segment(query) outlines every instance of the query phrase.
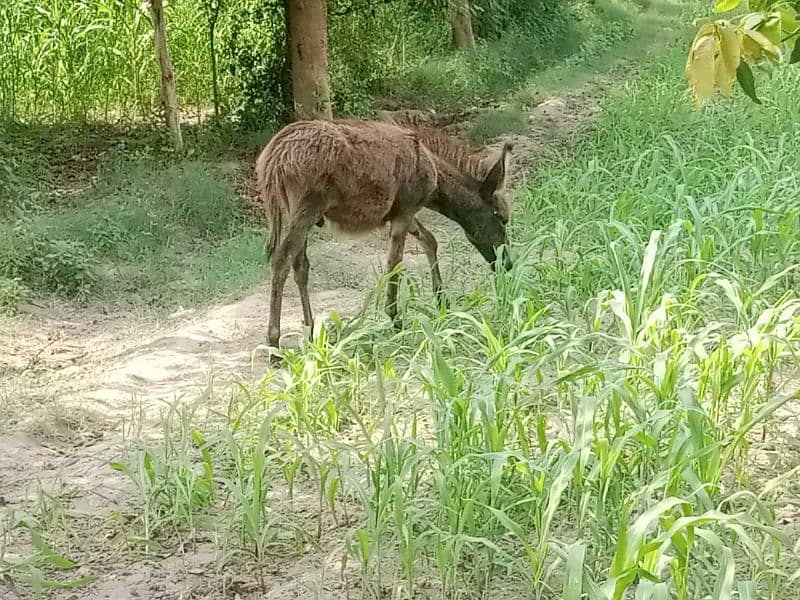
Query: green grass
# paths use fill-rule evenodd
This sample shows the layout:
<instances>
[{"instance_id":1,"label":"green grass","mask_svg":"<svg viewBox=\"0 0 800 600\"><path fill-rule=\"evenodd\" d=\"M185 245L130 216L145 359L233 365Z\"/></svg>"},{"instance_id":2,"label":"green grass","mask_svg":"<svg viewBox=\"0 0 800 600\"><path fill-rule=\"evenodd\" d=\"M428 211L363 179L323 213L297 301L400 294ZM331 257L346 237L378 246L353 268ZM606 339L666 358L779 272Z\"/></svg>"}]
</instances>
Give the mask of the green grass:
<instances>
[{"instance_id":1,"label":"green grass","mask_svg":"<svg viewBox=\"0 0 800 600\"><path fill-rule=\"evenodd\" d=\"M513 133L522 133L528 129L530 122L530 113L517 109L500 109L481 114L473 122L468 134L469 140L478 145L482 145L495 139L504 134Z\"/></svg>"},{"instance_id":2,"label":"green grass","mask_svg":"<svg viewBox=\"0 0 800 600\"><path fill-rule=\"evenodd\" d=\"M611 285L620 267L631 273L652 229L663 229L670 244L662 250L671 264L661 285L683 301L682 291L705 291L709 302L717 294L716 277L729 278L746 289L758 290L775 274L791 268L797 260L798 245L791 233L799 217L791 191L797 189L797 155L790 150L800 133L793 121L789 91L796 83L796 73L780 74L771 83L767 110L745 103L740 95L700 113L690 112L678 69L679 53L671 53L669 67L655 67L644 85L630 86L607 108L603 120L569 164L554 161L541 172L534 186L521 198L522 208L516 225L520 240L539 258L536 298L559 306L568 314L575 314L600 289ZM763 292L770 298L779 290L791 288L794 277L788 272L775 287ZM619 245L619 267L611 244Z\"/></svg>"},{"instance_id":3,"label":"green grass","mask_svg":"<svg viewBox=\"0 0 800 600\"><path fill-rule=\"evenodd\" d=\"M440 313L426 295L411 295L405 307L406 329L394 334L376 301L350 322L333 317L318 339L285 356L285 367L256 387L243 387L220 411L226 418L207 421L164 420L181 429L168 439L185 440L199 427L194 447L186 447L154 471L176 473L165 480L147 479L137 515L174 527L175 520L151 507L154 497L179 499L187 468L201 479L214 468L215 502L181 501L179 530L206 533L199 516L219 519L219 556L229 564L259 572L278 554L309 551L315 539L345 539L343 585L363 598L383 598L390 588L401 598L479 598L510 593L515 597L605 600L679 598L793 598L799 563L796 542L775 518L778 509L791 500L799 465L792 434L781 430L780 410L798 399L793 387L800 336L800 299L793 274L798 258L799 127L794 120L798 71L786 70L764 87L765 106L754 106L740 94L695 113L680 77L683 53L676 50L608 100L592 134L568 157L548 157L533 181L518 194L512 235L517 258L514 269L455 299L449 310ZM153 450L132 447L125 463L135 481L142 480L142 457ZM762 462L761 435L785 450L767 469ZM294 506L294 497L315 498L315 511ZM152 541L169 543L164 532Z\"/></svg>"},{"instance_id":4,"label":"green grass","mask_svg":"<svg viewBox=\"0 0 800 600\"><path fill-rule=\"evenodd\" d=\"M27 210L15 208L16 215L0 226L0 271L3 305L10 306L28 291L41 295L54 294L77 298L93 298L105 301L143 303L159 308L202 302L247 289L262 277L266 263L262 227L246 206L246 202L234 185L233 173L226 172L214 161L202 158L175 160L154 151L130 152L116 151L99 165L95 182L70 198L66 206L46 196ZM17 197L24 199L27 189L23 184L14 191Z\"/></svg>"},{"instance_id":5,"label":"green grass","mask_svg":"<svg viewBox=\"0 0 800 600\"><path fill-rule=\"evenodd\" d=\"M693 9L679 0L661 0L647 3L603 1L593 4L591 10L581 5L573 18L577 20L565 35L553 40L542 49L536 46L538 59L527 64L523 70L506 80L505 84L493 90L491 98L501 100L499 107L480 114L468 134L474 143L486 143L507 134L522 134L529 126L528 112L550 95L584 89L586 94L601 97L604 92L595 88L606 79L612 81L616 78L615 71L631 71L650 60L656 60L665 53L665 48L685 42L678 34ZM519 40L499 53L512 53L530 49L531 45L528 40ZM470 85L482 90L487 88L486 84L474 81ZM473 67L465 64L465 68L476 77ZM481 48L478 53L491 54L489 50ZM464 89L456 94L465 94Z\"/></svg>"},{"instance_id":6,"label":"green grass","mask_svg":"<svg viewBox=\"0 0 800 600\"><path fill-rule=\"evenodd\" d=\"M381 84L380 94L386 102L403 106L417 106L430 107L440 110L457 110L463 107L493 103L521 87L534 73L545 71L558 64L575 61L577 57L588 57L602 54L634 35L634 23L639 17L638 10L629 2L603 1L590 4L576 3L557 16L549 31L536 33L523 29L512 31L499 39L480 43L474 51L457 54L436 55L390 75Z\"/></svg>"},{"instance_id":7,"label":"green grass","mask_svg":"<svg viewBox=\"0 0 800 600\"><path fill-rule=\"evenodd\" d=\"M597 35L586 40L577 51L564 60L548 69L530 74L523 83L514 90L509 99L510 104L522 108L534 106L541 98L549 93L580 88L593 83L599 73L606 72L617 66L632 67L659 59L668 47L684 44L681 34L684 30L683 26L699 9L680 0L656 0L652 2L625 4L621 5L613 2L598 2L602 22L625 23L629 25L625 36Z\"/></svg>"}]
</instances>

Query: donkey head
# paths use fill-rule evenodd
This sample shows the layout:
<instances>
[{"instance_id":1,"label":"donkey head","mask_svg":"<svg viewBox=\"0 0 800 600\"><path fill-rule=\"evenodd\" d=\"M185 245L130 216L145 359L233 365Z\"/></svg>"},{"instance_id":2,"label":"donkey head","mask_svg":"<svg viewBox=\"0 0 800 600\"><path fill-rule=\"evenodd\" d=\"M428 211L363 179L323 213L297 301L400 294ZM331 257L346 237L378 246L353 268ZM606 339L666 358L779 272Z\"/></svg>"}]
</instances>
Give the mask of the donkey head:
<instances>
[{"instance_id":1,"label":"donkey head","mask_svg":"<svg viewBox=\"0 0 800 600\"><path fill-rule=\"evenodd\" d=\"M513 265L507 250L508 239L506 230L510 211L506 196L505 185L508 157L514 145L507 141L501 150L484 160L477 174L466 175L462 172L460 177L445 177L440 185L437 209L460 224L468 239L494 269L497 268L498 251L502 248L502 267L507 270Z\"/></svg>"}]
</instances>

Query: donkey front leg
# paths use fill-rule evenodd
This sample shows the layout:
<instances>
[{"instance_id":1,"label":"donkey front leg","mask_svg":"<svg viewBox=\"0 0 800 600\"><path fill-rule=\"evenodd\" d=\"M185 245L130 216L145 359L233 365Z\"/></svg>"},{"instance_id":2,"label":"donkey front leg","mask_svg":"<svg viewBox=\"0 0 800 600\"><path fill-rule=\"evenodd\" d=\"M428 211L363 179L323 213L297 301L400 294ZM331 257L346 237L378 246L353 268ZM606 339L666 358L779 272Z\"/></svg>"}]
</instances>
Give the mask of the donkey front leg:
<instances>
[{"instance_id":1,"label":"donkey front leg","mask_svg":"<svg viewBox=\"0 0 800 600\"><path fill-rule=\"evenodd\" d=\"M439 268L437 252L438 250L438 244L436 239L432 233L420 223L418 219L415 219L409 232L415 237L422 247L430 266L433 291L440 306L443 306L445 301L442 288L442 280Z\"/></svg>"},{"instance_id":2,"label":"donkey front leg","mask_svg":"<svg viewBox=\"0 0 800 600\"><path fill-rule=\"evenodd\" d=\"M268 332L268 345L277 348L279 344L283 290L289 271L299 253L304 250L308 233L318 219L320 207L315 205L301 207L292 217L291 223L283 240L276 250L271 260L272 270L272 279L270 301L270 310ZM310 315L310 303L308 309Z\"/></svg>"},{"instance_id":3,"label":"donkey front leg","mask_svg":"<svg viewBox=\"0 0 800 600\"><path fill-rule=\"evenodd\" d=\"M397 298L399 283L399 275L395 270L398 264L402 261L404 252L405 240L413 219L408 217L400 217L392 220L390 224L390 244L387 259L387 270L390 274L387 287L387 293L386 312L392 320L396 328L400 329L400 322L397 317Z\"/></svg>"}]
</instances>

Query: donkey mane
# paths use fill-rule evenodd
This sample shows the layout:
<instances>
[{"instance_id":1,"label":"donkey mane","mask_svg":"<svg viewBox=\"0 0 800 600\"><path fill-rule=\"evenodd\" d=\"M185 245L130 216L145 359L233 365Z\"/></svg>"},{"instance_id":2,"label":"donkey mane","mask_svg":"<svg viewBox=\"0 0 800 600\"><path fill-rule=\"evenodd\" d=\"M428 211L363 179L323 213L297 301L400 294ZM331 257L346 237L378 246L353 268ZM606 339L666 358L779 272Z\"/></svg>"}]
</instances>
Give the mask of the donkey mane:
<instances>
[{"instance_id":1,"label":"donkey mane","mask_svg":"<svg viewBox=\"0 0 800 600\"><path fill-rule=\"evenodd\" d=\"M410 128L422 144L434 154L448 163L457 170L477 180L481 180L487 175L486 152L473 148L460 140L439 130L425 127L414 127Z\"/></svg>"}]
</instances>

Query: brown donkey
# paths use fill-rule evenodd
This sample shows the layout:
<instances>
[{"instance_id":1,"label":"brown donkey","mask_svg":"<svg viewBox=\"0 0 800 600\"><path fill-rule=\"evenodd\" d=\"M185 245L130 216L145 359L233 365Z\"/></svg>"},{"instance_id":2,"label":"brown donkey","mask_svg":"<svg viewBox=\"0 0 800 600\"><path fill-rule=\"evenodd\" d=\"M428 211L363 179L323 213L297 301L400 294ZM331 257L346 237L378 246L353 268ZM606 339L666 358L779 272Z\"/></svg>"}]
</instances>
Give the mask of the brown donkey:
<instances>
[{"instance_id":1,"label":"brown donkey","mask_svg":"<svg viewBox=\"0 0 800 600\"><path fill-rule=\"evenodd\" d=\"M314 225L328 224L346 233L365 233L390 223L390 245L386 267L391 273L403 258L405 240L409 233L419 241L429 261L434 291L441 302L441 277L437 262L437 241L415 216L425 206L460 224L470 241L490 264L495 265L498 249L507 243L506 227L509 211L504 192L510 142L494 153L477 152L437 132L402 127L392 123L372 121L339 120L335 121L301 121L290 124L276 134L262 151L256 162L257 186L271 222L269 243L272 271L268 343L277 348L279 340L283 289L291 267L300 293L305 326L313 330L313 316L308 294L309 263L306 251L307 237ZM388 315L397 322L397 303L398 280L396 272L389 278L386 305ZM510 268L508 253L503 251L504 267ZM280 239L286 223L286 234Z\"/></svg>"}]
</instances>

